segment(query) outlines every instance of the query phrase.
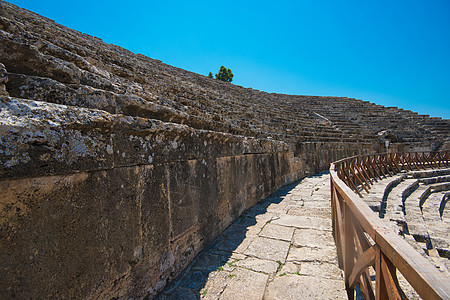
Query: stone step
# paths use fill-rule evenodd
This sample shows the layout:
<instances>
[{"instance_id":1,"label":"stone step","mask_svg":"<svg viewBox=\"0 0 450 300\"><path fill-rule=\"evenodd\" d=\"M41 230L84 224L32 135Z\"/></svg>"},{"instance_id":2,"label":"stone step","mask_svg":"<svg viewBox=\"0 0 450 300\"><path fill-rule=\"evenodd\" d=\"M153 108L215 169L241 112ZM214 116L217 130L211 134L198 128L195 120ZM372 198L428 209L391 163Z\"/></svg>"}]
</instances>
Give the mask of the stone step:
<instances>
[{"instance_id":1,"label":"stone step","mask_svg":"<svg viewBox=\"0 0 450 300\"><path fill-rule=\"evenodd\" d=\"M448 120L437 119L393 107L388 108L365 101L342 97L296 96L268 93L210 80L203 76L172 67L142 55L136 55L120 47L103 43L100 39L83 34L37 17L22 17L20 14L11 19L9 14L3 19L9 26L5 26L4 43L12 44L8 48L27 49L37 60L42 62L40 68L34 68L25 60L19 58L13 61L11 56L5 56L6 63L17 68L8 71L29 75L40 75L67 84L80 84L104 91L118 94L131 93L146 100L196 117L194 124L199 128L239 132L256 136L265 132L264 127L272 127L278 138L287 138L284 132L288 130L299 131L304 127L311 133L323 132L316 137L332 138L333 136L341 138L343 133L352 136L353 140L373 139L378 132L389 128L395 130L397 136L405 141L414 142L422 140L424 134L448 139L450 124ZM54 39L56 29L60 38Z\"/></svg>"},{"instance_id":2,"label":"stone step","mask_svg":"<svg viewBox=\"0 0 450 300\"><path fill-rule=\"evenodd\" d=\"M390 227L397 231L401 235L431 262L443 273L449 275L447 268L447 262L450 251L448 240L449 242L450 223L448 219L444 219L441 212L443 203L450 193L446 192L450 187L447 181L448 168L443 170L432 170L408 172L379 180L373 185L368 194L364 194L364 201L375 211L380 210L380 217L390 221Z\"/></svg>"}]
</instances>

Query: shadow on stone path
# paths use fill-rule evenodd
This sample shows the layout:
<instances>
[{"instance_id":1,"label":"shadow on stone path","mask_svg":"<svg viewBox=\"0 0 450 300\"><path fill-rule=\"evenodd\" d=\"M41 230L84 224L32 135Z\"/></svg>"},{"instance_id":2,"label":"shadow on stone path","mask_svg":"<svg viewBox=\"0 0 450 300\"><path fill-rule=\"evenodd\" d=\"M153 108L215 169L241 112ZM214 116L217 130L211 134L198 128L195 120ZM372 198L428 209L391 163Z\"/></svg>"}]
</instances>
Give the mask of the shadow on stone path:
<instances>
[{"instance_id":1,"label":"shadow on stone path","mask_svg":"<svg viewBox=\"0 0 450 300\"><path fill-rule=\"evenodd\" d=\"M215 241L199 254L181 275L170 284L166 288L156 299L328 299L347 299L342 272L337 266L336 250L331 230L331 214L329 176L327 172L305 178L281 189L260 202L246 212L220 235Z\"/></svg>"}]
</instances>

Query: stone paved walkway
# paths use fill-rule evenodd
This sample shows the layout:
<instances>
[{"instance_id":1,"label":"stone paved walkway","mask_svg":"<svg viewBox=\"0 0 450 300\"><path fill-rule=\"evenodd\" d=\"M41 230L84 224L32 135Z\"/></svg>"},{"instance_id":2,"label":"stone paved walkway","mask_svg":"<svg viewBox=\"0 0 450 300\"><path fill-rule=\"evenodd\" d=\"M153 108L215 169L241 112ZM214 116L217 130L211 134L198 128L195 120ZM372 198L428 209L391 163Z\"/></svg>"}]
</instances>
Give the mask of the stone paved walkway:
<instances>
[{"instance_id":1,"label":"stone paved walkway","mask_svg":"<svg viewBox=\"0 0 450 300\"><path fill-rule=\"evenodd\" d=\"M246 212L193 261L189 267L159 295L157 299L316 299L347 299L342 272L337 265L336 250L331 231L330 191L328 174L318 174L281 189Z\"/></svg>"}]
</instances>

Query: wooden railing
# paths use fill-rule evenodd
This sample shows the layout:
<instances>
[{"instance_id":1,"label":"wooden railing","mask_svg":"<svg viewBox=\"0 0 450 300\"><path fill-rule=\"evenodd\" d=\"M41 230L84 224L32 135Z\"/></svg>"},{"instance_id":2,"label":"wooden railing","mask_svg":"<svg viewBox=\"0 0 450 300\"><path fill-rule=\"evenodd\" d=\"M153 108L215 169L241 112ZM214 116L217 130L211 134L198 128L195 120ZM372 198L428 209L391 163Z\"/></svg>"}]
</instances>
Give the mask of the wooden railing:
<instances>
[{"instance_id":1,"label":"wooden railing","mask_svg":"<svg viewBox=\"0 0 450 300\"><path fill-rule=\"evenodd\" d=\"M429 168L436 169L449 166L450 152L446 151L444 152L425 152L403 153L395 153L359 156L350 157L334 163L336 167L338 177L342 180L359 195L362 190L369 192L371 185L379 179L404 171L417 171Z\"/></svg>"},{"instance_id":2,"label":"wooden railing","mask_svg":"<svg viewBox=\"0 0 450 300\"><path fill-rule=\"evenodd\" d=\"M397 153L361 156L344 159L331 164L330 170L331 186L333 233L337 248L339 264L344 271L346 288L349 299L354 299L356 285L359 285L361 291L366 299L405 299L406 297L400 286L396 273L400 272L423 299L450 299L450 280L439 271L402 238L390 229L363 201L361 197L363 190L368 191L373 183L380 179L405 170L418 170L428 168L449 167L449 152L436 152L434 153ZM371 276L375 274L375 284L373 285Z\"/></svg>"}]
</instances>

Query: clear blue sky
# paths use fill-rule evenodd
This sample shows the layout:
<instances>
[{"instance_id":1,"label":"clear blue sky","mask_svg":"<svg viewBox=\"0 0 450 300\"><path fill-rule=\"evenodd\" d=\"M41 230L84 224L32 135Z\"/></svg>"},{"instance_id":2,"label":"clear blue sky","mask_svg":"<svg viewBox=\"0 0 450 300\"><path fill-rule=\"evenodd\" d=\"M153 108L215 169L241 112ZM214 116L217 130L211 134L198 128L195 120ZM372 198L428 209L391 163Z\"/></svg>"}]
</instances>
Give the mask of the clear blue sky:
<instances>
[{"instance_id":1,"label":"clear blue sky","mask_svg":"<svg viewBox=\"0 0 450 300\"><path fill-rule=\"evenodd\" d=\"M112 43L187 70L206 75L211 71L216 74L221 64L231 69L235 75L233 83L270 92L306 95L346 96L366 100L387 106L396 106L434 116L450 119L450 0L393 0L363 1L359 0L323 1L319 0L277 1L174 1L170 0L152 1L96 1L10 0L10 2L38 13L66 26L103 39L106 43Z\"/></svg>"}]
</instances>

